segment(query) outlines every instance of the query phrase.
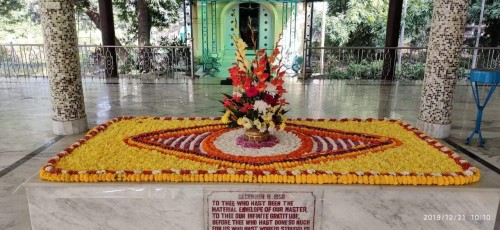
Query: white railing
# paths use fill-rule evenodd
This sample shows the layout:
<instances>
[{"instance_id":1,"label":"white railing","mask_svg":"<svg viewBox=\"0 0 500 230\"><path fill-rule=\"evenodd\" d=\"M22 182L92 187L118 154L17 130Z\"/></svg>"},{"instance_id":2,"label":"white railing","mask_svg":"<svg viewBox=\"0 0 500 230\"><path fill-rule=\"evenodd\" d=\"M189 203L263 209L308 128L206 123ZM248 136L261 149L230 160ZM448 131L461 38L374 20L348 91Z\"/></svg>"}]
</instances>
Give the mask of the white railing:
<instances>
[{"instance_id":1,"label":"white railing","mask_svg":"<svg viewBox=\"0 0 500 230\"><path fill-rule=\"evenodd\" d=\"M108 74L112 73L116 63L117 70L120 77L142 77L146 76L163 77L173 77L191 75L193 68L190 47L186 46L112 46L83 45L78 46L81 71L83 77L104 77ZM47 77L47 70L44 52L44 48L42 44L0 44L0 77ZM114 48L116 52L116 59L112 57L110 50Z\"/></svg>"},{"instance_id":2,"label":"white railing","mask_svg":"<svg viewBox=\"0 0 500 230\"><path fill-rule=\"evenodd\" d=\"M0 45L0 77L19 77L23 76L36 77L43 77L47 76L46 64L44 54L44 50L43 45L37 44L11 44L9 45Z\"/></svg>"}]
</instances>

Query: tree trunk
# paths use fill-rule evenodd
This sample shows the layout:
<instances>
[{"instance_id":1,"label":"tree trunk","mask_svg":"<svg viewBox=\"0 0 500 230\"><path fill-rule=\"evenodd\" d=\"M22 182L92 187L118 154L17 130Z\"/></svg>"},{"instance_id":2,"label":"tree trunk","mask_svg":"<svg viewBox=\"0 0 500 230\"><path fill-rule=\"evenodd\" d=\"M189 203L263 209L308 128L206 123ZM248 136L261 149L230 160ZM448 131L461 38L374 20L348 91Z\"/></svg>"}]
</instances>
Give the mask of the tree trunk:
<instances>
[{"instance_id":1,"label":"tree trunk","mask_svg":"<svg viewBox=\"0 0 500 230\"><path fill-rule=\"evenodd\" d=\"M98 12L97 14L97 10L92 7L88 6L85 6L84 8L85 14L89 17L96 27L97 29L101 30L100 21L100 17ZM116 51L121 60L127 60L129 56L129 54L127 50L123 48L121 42L115 37L115 45L121 47L117 47Z\"/></svg>"},{"instance_id":2,"label":"tree trunk","mask_svg":"<svg viewBox=\"0 0 500 230\"><path fill-rule=\"evenodd\" d=\"M489 46L492 47L496 47L500 45L500 19L493 19L489 21L488 24L487 28L485 30L490 36L490 42Z\"/></svg>"},{"instance_id":3,"label":"tree trunk","mask_svg":"<svg viewBox=\"0 0 500 230\"><path fill-rule=\"evenodd\" d=\"M99 9L101 26L102 44L104 46L103 49L105 56L105 75L107 78L112 77L118 77L117 63L115 43L115 33L113 15L113 8L111 0L99 0Z\"/></svg>"},{"instance_id":4,"label":"tree trunk","mask_svg":"<svg viewBox=\"0 0 500 230\"><path fill-rule=\"evenodd\" d=\"M138 18L138 45L142 47L143 46L150 46L151 18L149 14L148 4L148 0L137 0L137 7L136 7ZM143 73L151 72L152 68L152 54L150 48L140 48L139 53L139 71Z\"/></svg>"},{"instance_id":5,"label":"tree trunk","mask_svg":"<svg viewBox=\"0 0 500 230\"><path fill-rule=\"evenodd\" d=\"M382 75L382 80L395 80L396 49L393 49L398 46L399 34L400 29L402 12L403 2L402 0L390 0L389 3L388 16L386 28L385 46L384 55ZM387 47L392 47L392 49L387 49Z\"/></svg>"}]
</instances>

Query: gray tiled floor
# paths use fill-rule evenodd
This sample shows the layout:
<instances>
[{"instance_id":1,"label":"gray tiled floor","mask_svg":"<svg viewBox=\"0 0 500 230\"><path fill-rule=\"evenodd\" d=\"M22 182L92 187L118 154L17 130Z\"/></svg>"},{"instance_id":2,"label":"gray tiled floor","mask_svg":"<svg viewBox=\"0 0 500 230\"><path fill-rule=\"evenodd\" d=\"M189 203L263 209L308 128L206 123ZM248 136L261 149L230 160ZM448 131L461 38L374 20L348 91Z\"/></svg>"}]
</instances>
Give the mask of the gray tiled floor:
<instances>
[{"instance_id":1,"label":"gray tiled floor","mask_svg":"<svg viewBox=\"0 0 500 230\"><path fill-rule=\"evenodd\" d=\"M127 79L107 82L101 79L84 79L84 90L87 116L91 127L117 116L138 116L143 115L166 116L220 116L222 108L219 102L223 93L229 93L232 87L219 85L220 79L202 78L200 79L139 80ZM402 119L415 124L419 109L421 86L420 82L403 82L395 83L375 81L343 81L309 80L305 84L295 79L290 79L285 83L288 90L287 98L291 105L290 117L332 118L351 117L365 118L374 117L386 117ZM49 141L55 138L51 130L51 109L48 79L0 79L0 171L10 166ZM463 145L464 140L470 133L474 125L476 110L469 86L461 84L457 86L455 91L452 133L450 140L457 143L492 164L500 168L500 92L495 93L485 111L483 119L483 134L487 140L485 148L478 148L476 141L470 146ZM48 158L81 137L81 135L72 135L64 138L0 178L0 229L29 229L29 218L24 190L18 188L25 180L34 175ZM482 171L482 181L472 187L489 187L500 188L500 176L483 166L479 165Z\"/></svg>"}]
</instances>

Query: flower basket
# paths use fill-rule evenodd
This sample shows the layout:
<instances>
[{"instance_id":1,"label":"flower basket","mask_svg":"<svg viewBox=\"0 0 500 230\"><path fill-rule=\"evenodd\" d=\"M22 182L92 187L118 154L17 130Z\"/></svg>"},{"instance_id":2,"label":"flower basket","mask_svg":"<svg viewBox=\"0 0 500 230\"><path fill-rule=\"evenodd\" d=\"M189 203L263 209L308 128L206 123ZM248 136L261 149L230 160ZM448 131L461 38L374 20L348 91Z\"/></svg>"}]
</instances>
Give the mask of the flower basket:
<instances>
[{"instance_id":1,"label":"flower basket","mask_svg":"<svg viewBox=\"0 0 500 230\"><path fill-rule=\"evenodd\" d=\"M285 71L282 67L280 55L279 43L281 35L276 43L275 48L268 54L265 49L259 50L256 49L256 42L254 34L252 33L253 48L256 54L254 60L246 60L246 54L248 45L243 41L239 35L239 31L236 27L236 35L231 36L236 46L236 61L229 70L231 81L232 79L233 91L232 95L224 94L225 97L222 102L225 109L225 113L222 117L222 121L232 127L242 126L247 131L245 135L245 140L259 142L267 140L269 135L268 129L284 129L286 120L286 107L287 103L283 96L286 91L283 87Z\"/></svg>"}]
</instances>

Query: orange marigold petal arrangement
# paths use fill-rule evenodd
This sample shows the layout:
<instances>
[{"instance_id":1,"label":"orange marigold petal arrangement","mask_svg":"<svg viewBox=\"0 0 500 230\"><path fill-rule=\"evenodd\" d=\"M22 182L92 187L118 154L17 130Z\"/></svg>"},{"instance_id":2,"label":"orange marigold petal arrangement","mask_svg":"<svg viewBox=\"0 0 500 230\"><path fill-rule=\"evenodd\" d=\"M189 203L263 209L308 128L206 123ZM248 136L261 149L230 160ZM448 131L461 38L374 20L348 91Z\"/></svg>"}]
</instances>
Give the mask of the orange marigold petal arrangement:
<instances>
[{"instance_id":1,"label":"orange marigold petal arrangement","mask_svg":"<svg viewBox=\"0 0 500 230\"><path fill-rule=\"evenodd\" d=\"M285 130L275 130L272 134L276 138L265 143L250 144L240 140L243 130L237 128L227 129L225 124L218 118L120 117L109 121L92 129L82 139L59 153L45 164L40 171L40 177L45 180L68 182L108 182L119 181L138 182L157 181L180 182L238 182L261 183L328 184L445 185L459 185L471 183L479 180L480 174L479 170L448 148L410 125L398 120L362 119L290 119ZM245 148L249 151L238 151Z\"/></svg>"}]
</instances>

